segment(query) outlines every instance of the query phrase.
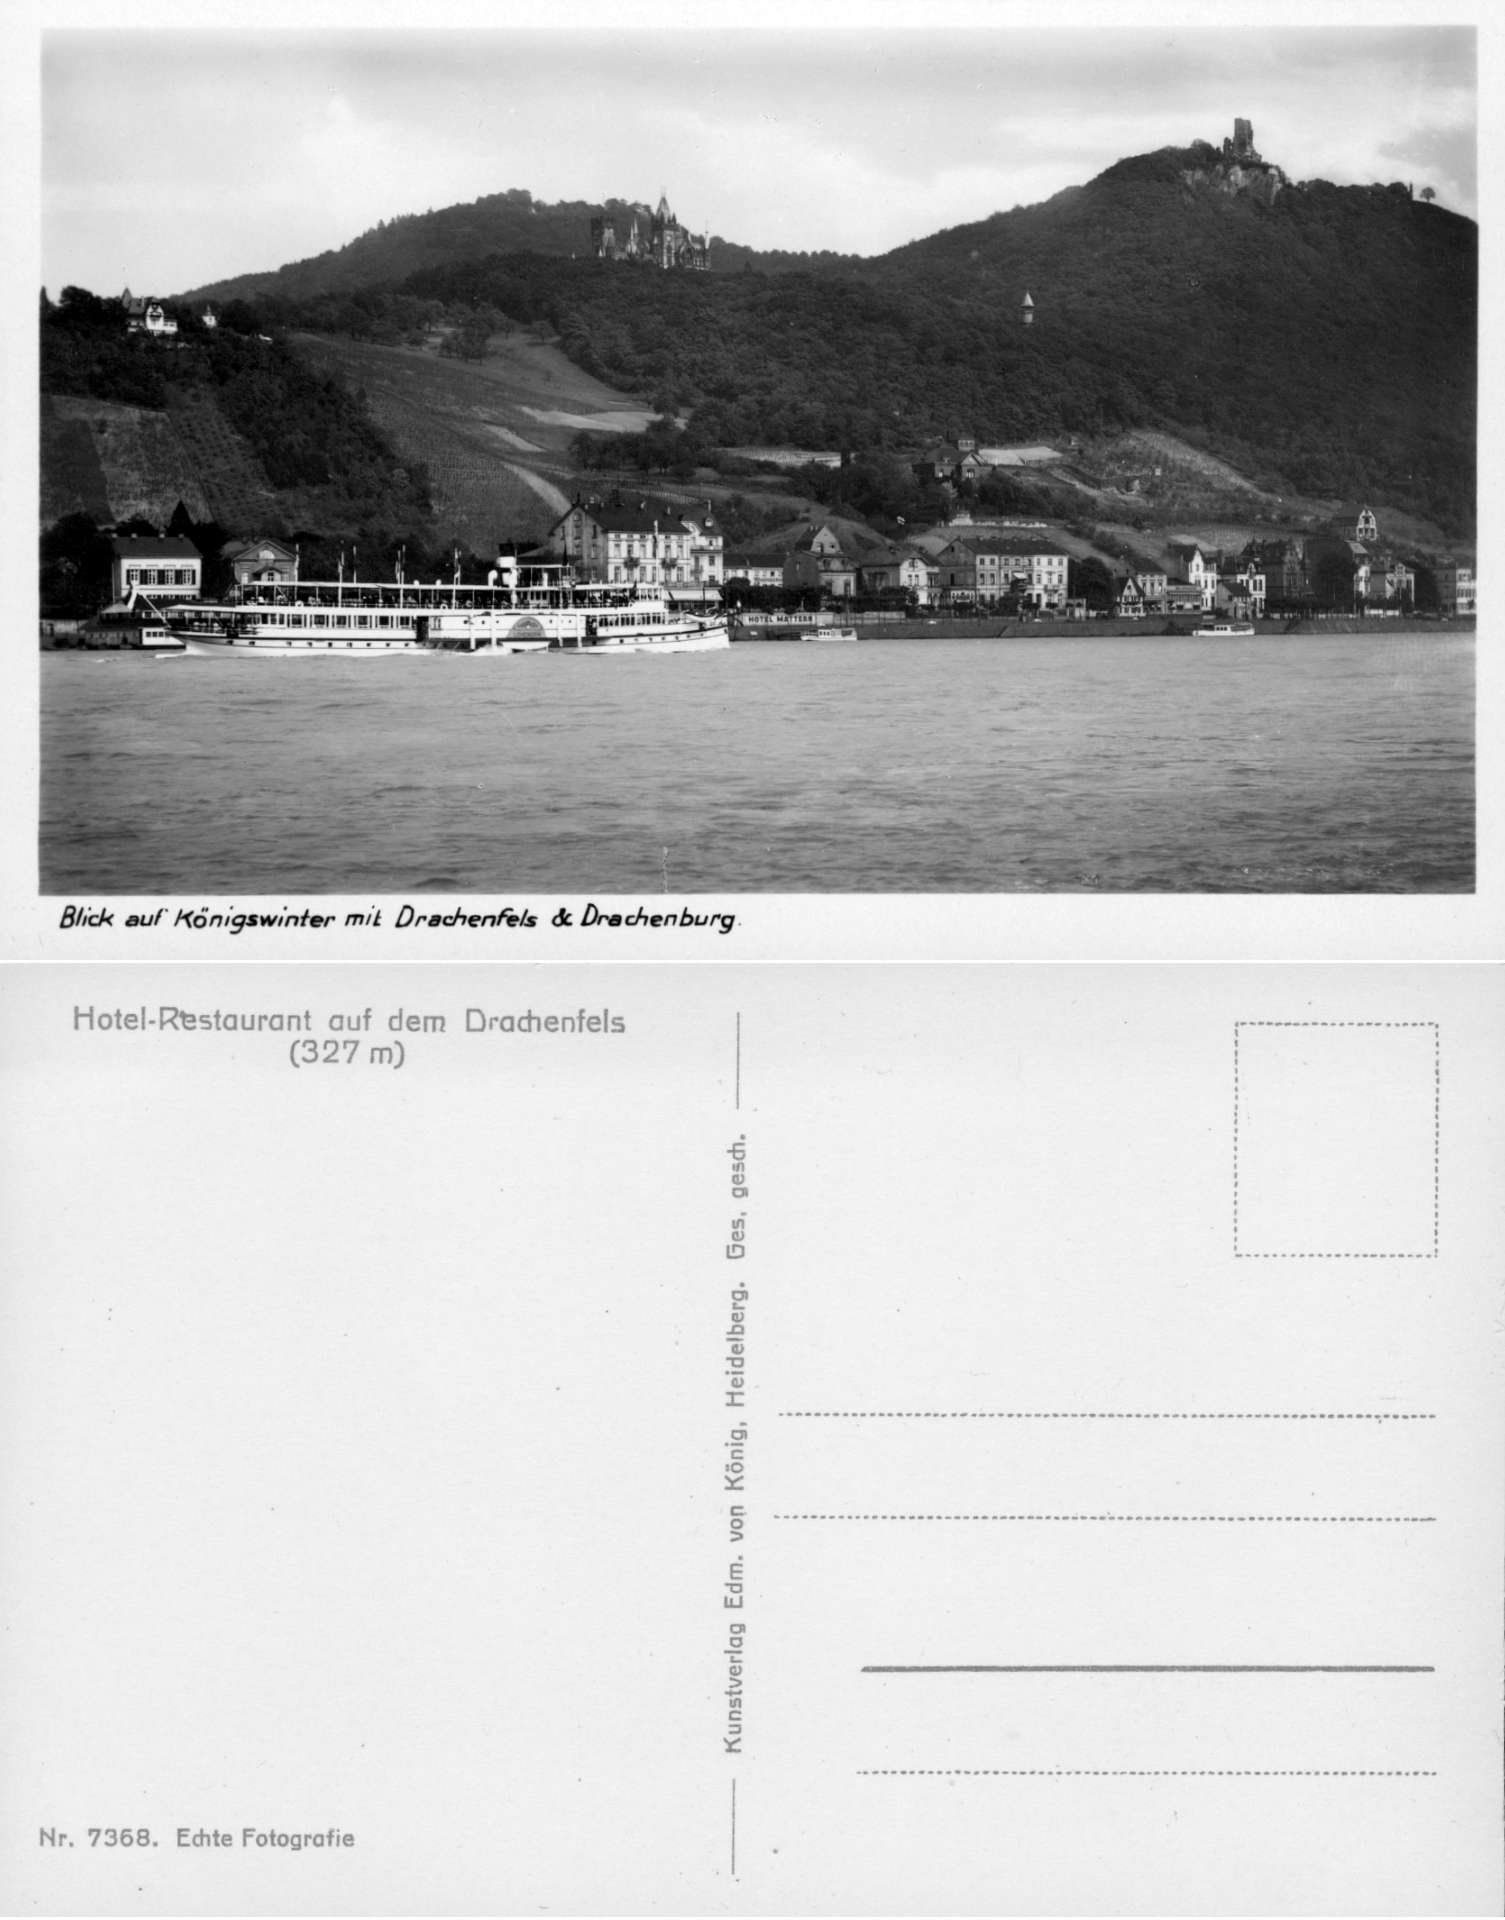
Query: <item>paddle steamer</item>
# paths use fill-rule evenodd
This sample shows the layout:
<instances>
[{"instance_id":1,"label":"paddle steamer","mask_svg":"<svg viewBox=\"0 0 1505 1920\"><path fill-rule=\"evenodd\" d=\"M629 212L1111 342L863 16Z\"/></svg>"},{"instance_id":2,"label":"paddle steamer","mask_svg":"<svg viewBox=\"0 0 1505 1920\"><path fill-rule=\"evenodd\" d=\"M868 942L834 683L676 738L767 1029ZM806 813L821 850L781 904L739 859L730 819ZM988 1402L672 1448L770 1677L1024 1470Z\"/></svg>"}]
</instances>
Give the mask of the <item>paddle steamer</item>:
<instances>
[{"instance_id":1,"label":"paddle steamer","mask_svg":"<svg viewBox=\"0 0 1505 1920\"><path fill-rule=\"evenodd\" d=\"M191 654L278 658L450 653L484 657L555 651L595 655L660 654L719 649L730 645L724 613L695 614L675 609L664 594L635 588L575 581L561 565L522 563L502 556L484 584L345 581L248 581L219 603L188 603L162 608L163 620Z\"/></svg>"}]
</instances>

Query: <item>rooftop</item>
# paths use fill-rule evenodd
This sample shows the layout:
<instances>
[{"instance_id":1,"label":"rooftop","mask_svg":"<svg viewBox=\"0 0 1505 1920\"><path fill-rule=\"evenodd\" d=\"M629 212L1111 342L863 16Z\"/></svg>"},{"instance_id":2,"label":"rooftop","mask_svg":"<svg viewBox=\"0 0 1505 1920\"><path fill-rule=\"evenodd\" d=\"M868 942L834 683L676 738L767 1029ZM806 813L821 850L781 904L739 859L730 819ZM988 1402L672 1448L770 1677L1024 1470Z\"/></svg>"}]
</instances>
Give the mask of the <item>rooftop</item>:
<instances>
[{"instance_id":1,"label":"rooftop","mask_svg":"<svg viewBox=\"0 0 1505 1920\"><path fill-rule=\"evenodd\" d=\"M118 536L111 541L116 557L127 559L151 558L200 560L199 550L186 538L175 536L156 537Z\"/></svg>"}]
</instances>

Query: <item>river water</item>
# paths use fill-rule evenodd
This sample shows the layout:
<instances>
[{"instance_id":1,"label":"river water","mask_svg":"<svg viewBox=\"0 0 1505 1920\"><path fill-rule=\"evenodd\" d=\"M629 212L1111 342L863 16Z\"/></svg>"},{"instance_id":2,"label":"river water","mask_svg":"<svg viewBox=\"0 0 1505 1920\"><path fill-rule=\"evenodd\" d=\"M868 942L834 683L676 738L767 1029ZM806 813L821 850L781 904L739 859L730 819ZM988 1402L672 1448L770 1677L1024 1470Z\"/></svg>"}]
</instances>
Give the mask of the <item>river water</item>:
<instances>
[{"instance_id":1,"label":"river water","mask_svg":"<svg viewBox=\"0 0 1505 1920\"><path fill-rule=\"evenodd\" d=\"M546 656L267 660L63 653L42 656L41 878L44 893L145 894L832 892L1459 892L1474 886L1474 693L1472 637L1437 633L1218 640L1150 636L735 645L729 652L653 659Z\"/></svg>"}]
</instances>

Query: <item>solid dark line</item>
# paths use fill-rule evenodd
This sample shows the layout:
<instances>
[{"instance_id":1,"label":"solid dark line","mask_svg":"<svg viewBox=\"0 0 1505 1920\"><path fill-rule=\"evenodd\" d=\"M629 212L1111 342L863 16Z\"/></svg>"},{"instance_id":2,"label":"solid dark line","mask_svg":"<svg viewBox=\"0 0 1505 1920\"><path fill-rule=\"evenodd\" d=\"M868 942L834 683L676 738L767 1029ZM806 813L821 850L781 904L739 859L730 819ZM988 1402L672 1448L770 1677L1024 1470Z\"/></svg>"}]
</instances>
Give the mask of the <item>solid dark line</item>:
<instances>
[{"instance_id":1,"label":"solid dark line","mask_svg":"<svg viewBox=\"0 0 1505 1920\"><path fill-rule=\"evenodd\" d=\"M1016 1674L1045 1673L1145 1673L1150 1674L1173 1673L1259 1674L1356 1673L1371 1674L1434 1673L1435 1667L1414 1665L1289 1665L1211 1664L1146 1665L1138 1664L1078 1664L1074 1665L872 1665L862 1667L861 1672L876 1674L929 1673Z\"/></svg>"}]
</instances>

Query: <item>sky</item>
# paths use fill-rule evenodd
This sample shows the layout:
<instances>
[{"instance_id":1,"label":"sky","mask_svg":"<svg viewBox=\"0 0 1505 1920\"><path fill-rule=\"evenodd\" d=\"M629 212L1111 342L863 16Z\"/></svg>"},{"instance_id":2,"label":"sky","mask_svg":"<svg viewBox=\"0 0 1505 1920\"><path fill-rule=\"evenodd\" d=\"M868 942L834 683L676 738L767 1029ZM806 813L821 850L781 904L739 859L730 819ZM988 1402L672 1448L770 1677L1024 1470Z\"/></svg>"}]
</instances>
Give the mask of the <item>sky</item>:
<instances>
[{"instance_id":1,"label":"sky","mask_svg":"<svg viewBox=\"0 0 1505 1920\"><path fill-rule=\"evenodd\" d=\"M720 18L704 1L676 8L677 27L646 6L591 10L567 28L375 28L295 27L296 9L261 6L257 28L183 29L192 7L176 6L158 27L68 26L41 32L41 266L44 285L166 294L339 247L381 220L523 187L541 201L667 198L686 225L756 247L873 253L1082 183L1122 156L1231 134L1235 115L1252 120L1257 148L1295 180L1408 181L1469 216L1477 215L1475 44L1471 28L1375 24L1382 7L1333 23L1333 9L1274 7L1199 27L1208 10L1154 14L1051 9L1068 26L1040 28L1038 10L977 6L913 8L742 6ZM363 19L404 17L372 4Z\"/></svg>"}]
</instances>

